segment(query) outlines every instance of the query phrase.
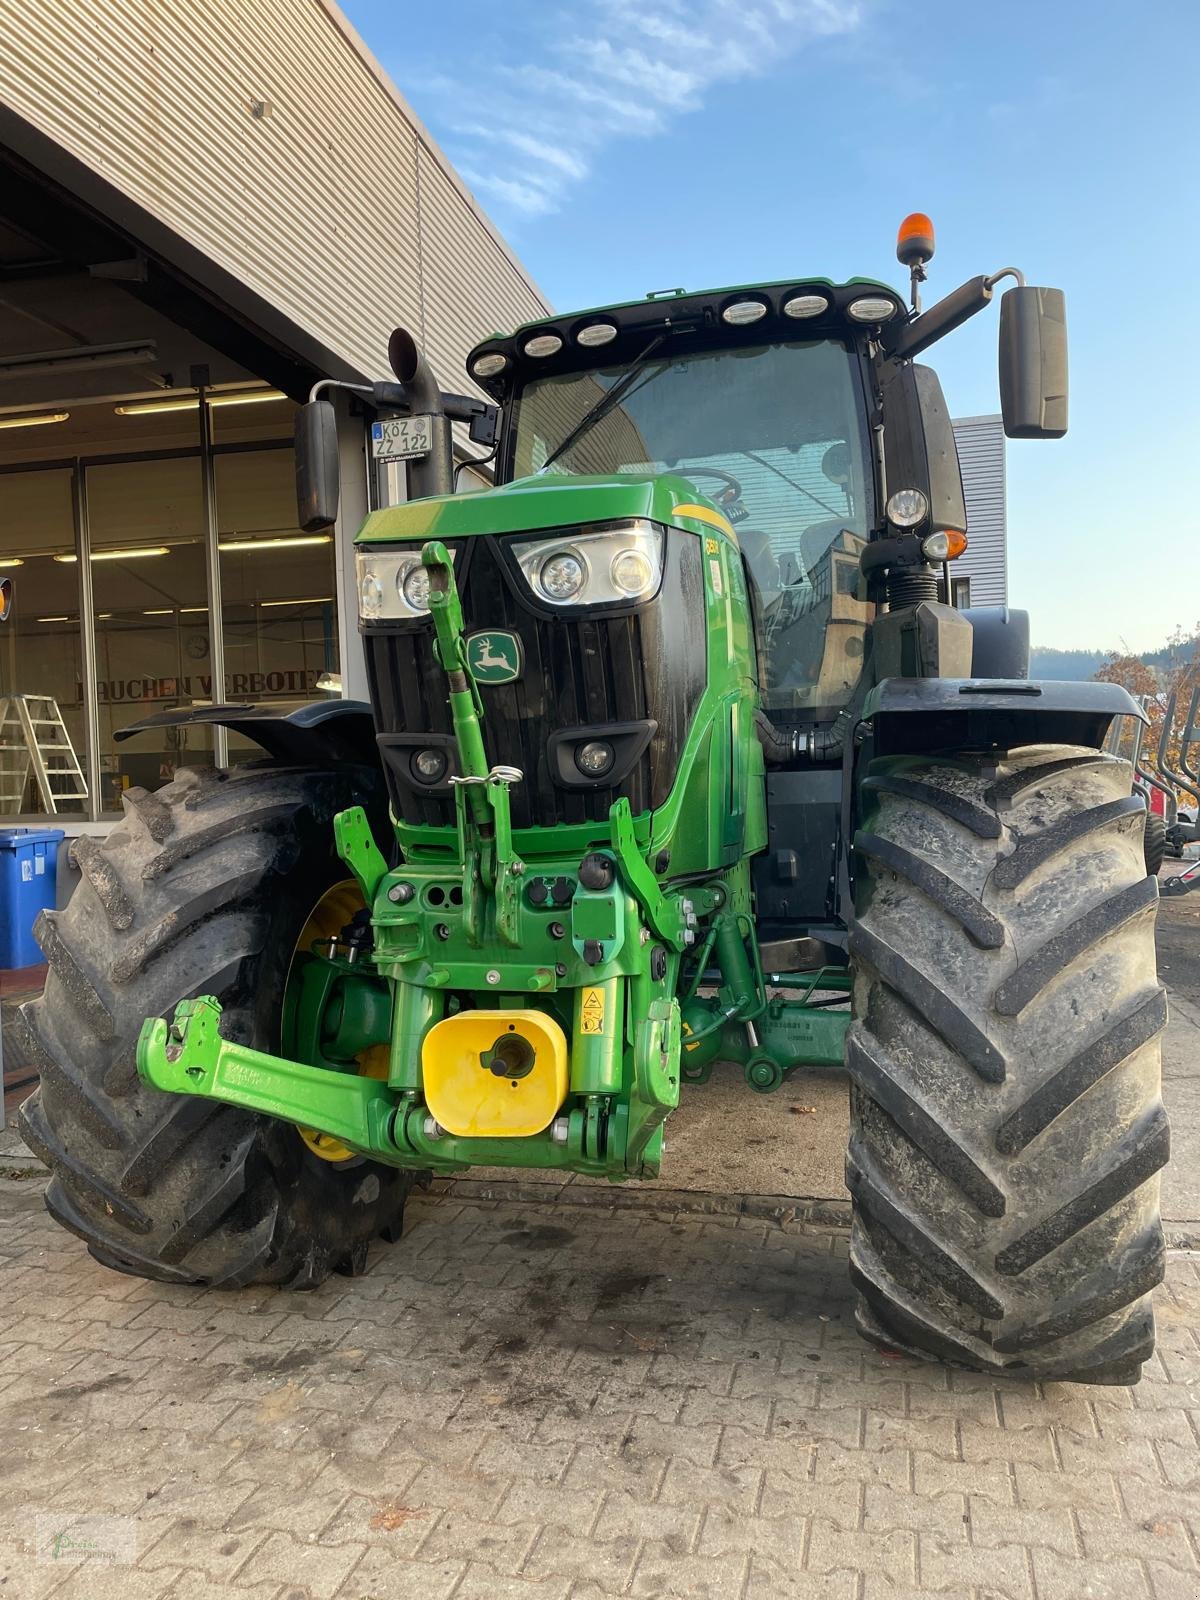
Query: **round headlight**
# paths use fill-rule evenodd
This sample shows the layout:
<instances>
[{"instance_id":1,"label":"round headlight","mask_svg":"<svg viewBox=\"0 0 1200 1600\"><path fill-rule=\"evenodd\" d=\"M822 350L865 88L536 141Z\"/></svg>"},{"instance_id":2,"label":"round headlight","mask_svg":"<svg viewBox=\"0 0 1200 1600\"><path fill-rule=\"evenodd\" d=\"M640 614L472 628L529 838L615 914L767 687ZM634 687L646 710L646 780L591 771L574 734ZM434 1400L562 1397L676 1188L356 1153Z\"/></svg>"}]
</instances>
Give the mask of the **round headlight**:
<instances>
[{"instance_id":1,"label":"round headlight","mask_svg":"<svg viewBox=\"0 0 1200 1600\"><path fill-rule=\"evenodd\" d=\"M764 302L757 300L741 300L727 305L721 312L722 320L733 326L746 326L756 323L765 316L768 308Z\"/></svg>"},{"instance_id":2,"label":"round headlight","mask_svg":"<svg viewBox=\"0 0 1200 1600\"><path fill-rule=\"evenodd\" d=\"M889 498L886 507L887 518L895 527L909 528L918 525L928 515L929 507L927 499L921 491L911 488L896 490Z\"/></svg>"},{"instance_id":3,"label":"round headlight","mask_svg":"<svg viewBox=\"0 0 1200 1600\"><path fill-rule=\"evenodd\" d=\"M614 324L603 322L589 324L580 330L575 336L577 344L589 348L593 348L607 345L617 337L618 329Z\"/></svg>"},{"instance_id":4,"label":"round headlight","mask_svg":"<svg viewBox=\"0 0 1200 1600\"><path fill-rule=\"evenodd\" d=\"M421 781L428 784L434 784L440 781L446 772L448 763L445 751L435 748L426 748L415 753L412 759L412 766L415 776Z\"/></svg>"},{"instance_id":5,"label":"round headlight","mask_svg":"<svg viewBox=\"0 0 1200 1600\"><path fill-rule=\"evenodd\" d=\"M563 348L563 340L559 335L551 333L532 336L523 346L524 354L534 358L545 358L556 354Z\"/></svg>"},{"instance_id":6,"label":"round headlight","mask_svg":"<svg viewBox=\"0 0 1200 1600\"><path fill-rule=\"evenodd\" d=\"M612 559L610 571L614 586L629 596L637 596L649 589L653 581L653 569L648 557L641 551L634 548L618 552Z\"/></svg>"},{"instance_id":7,"label":"round headlight","mask_svg":"<svg viewBox=\"0 0 1200 1600\"><path fill-rule=\"evenodd\" d=\"M471 363L471 374L477 378L489 378L497 375L503 371L508 364L507 356L499 352L489 352L479 356Z\"/></svg>"},{"instance_id":8,"label":"round headlight","mask_svg":"<svg viewBox=\"0 0 1200 1600\"><path fill-rule=\"evenodd\" d=\"M574 754L576 766L583 775L592 778L602 777L612 768L615 758L615 753L612 745L605 740L591 740L576 747Z\"/></svg>"},{"instance_id":9,"label":"round headlight","mask_svg":"<svg viewBox=\"0 0 1200 1600\"><path fill-rule=\"evenodd\" d=\"M896 308L894 301L882 297L869 296L857 298L847 306L847 314L853 319L862 323L879 323L887 320L894 315Z\"/></svg>"},{"instance_id":10,"label":"round headlight","mask_svg":"<svg viewBox=\"0 0 1200 1600\"><path fill-rule=\"evenodd\" d=\"M398 585L402 598L414 611L425 611L429 609L430 583L429 571L420 562L402 570L398 577Z\"/></svg>"},{"instance_id":11,"label":"round headlight","mask_svg":"<svg viewBox=\"0 0 1200 1600\"><path fill-rule=\"evenodd\" d=\"M826 296L818 294L802 294L790 298L784 302L782 309L785 316L794 319L804 319L819 316L828 310L830 302Z\"/></svg>"},{"instance_id":12,"label":"round headlight","mask_svg":"<svg viewBox=\"0 0 1200 1600\"><path fill-rule=\"evenodd\" d=\"M544 594L552 600L559 602L569 601L581 593L586 579L586 571L582 558L572 550L559 550L550 555L542 564L538 573L538 582Z\"/></svg>"},{"instance_id":13,"label":"round headlight","mask_svg":"<svg viewBox=\"0 0 1200 1600\"><path fill-rule=\"evenodd\" d=\"M368 569L361 577L359 589L360 615L365 619L373 619L381 616L384 594L382 585L376 573Z\"/></svg>"}]
</instances>

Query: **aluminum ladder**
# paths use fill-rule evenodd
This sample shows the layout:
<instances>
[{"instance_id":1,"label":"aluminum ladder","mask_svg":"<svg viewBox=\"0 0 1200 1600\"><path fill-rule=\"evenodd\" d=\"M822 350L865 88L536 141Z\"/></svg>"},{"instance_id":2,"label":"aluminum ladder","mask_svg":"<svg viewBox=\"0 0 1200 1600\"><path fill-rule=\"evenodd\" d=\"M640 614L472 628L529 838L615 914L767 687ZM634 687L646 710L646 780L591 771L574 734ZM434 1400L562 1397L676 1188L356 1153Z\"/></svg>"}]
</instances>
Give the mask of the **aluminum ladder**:
<instances>
[{"instance_id":1,"label":"aluminum ladder","mask_svg":"<svg viewBox=\"0 0 1200 1600\"><path fill-rule=\"evenodd\" d=\"M88 786L57 702L53 697L29 694L13 694L0 697L0 812L19 813L23 805L25 789L32 769L44 808L49 814L58 815L62 803L87 803Z\"/></svg>"}]
</instances>

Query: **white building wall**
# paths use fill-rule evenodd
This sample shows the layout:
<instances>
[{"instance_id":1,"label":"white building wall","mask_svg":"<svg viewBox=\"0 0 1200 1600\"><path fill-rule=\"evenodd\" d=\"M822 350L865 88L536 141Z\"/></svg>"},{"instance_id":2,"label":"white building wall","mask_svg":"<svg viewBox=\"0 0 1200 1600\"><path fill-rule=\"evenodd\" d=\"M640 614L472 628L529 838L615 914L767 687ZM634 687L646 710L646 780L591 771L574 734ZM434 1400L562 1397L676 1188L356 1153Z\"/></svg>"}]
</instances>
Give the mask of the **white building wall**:
<instances>
[{"instance_id":1,"label":"white building wall","mask_svg":"<svg viewBox=\"0 0 1200 1600\"><path fill-rule=\"evenodd\" d=\"M955 419L952 424L957 444L966 501L968 548L950 567L953 579L969 578L971 605L1006 605L1007 593L1005 439L999 414Z\"/></svg>"},{"instance_id":2,"label":"white building wall","mask_svg":"<svg viewBox=\"0 0 1200 1600\"><path fill-rule=\"evenodd\" d=\"M463 358L479 337L541 316L548 305L454 173L445 158L332 0L0 0L0 100L369 378L387 377L387 335L398 322L409 326L431 353L436 376L447 390L466 389Z\"/></svg>"}]
</instances>

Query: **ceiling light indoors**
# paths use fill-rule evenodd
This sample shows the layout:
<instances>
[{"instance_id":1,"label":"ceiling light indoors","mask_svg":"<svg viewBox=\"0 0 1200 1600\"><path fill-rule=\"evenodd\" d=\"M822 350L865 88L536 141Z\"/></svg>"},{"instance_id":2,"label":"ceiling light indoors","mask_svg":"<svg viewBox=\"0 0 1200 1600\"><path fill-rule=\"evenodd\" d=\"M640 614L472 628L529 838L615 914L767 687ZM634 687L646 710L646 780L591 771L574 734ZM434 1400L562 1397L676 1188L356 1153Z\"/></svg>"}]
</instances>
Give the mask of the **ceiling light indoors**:
<instances>
[{"instance_id":1,"label":"ceiling light indoors","mask_svg":"<svg viewBox=\"0 0 1200 1600\"><path fill-rule=\"evenodd\" d=\"M198 406L199 394L191 394L158 400L136 401L116 405L113 410L117 415L134 416L194 410ZM212 407L254 404L279 401L289 398L282 391L275 389L265 389L237 393L209 392L205 396Z\"/></svg>"},{"instance_id":2,"label":"ceiling light indoors","mask_svg":"<svg viewBox=\"0 0 1200 1600\"><path fill-rule=\"evenodd\" d=\"M254 552L287 548L318 546L330 544L330 535L302 535L304 536L232 539L219 541L219 549L223 552Z\"/></svg>"},{"instance_id":3,"label":"ceiling light indoors","mask_svg":"<svg viewBox=\"0 0 1200 1600\"><path fill-rule=\"evenodd\" d=\"M315 605L333 603L333 596L320 596L295 599L264 601L259 602L260 608Z\"/></svg>"},{"instance_id":4,"label":"ceiling light indoors","mask_svg":"<svg viewBox=\"0 0 1200 1600\"><path fill-rule=\"evenodd\" d=\"M127 560L161 556L170 553L168 546L154 546L122 549L111 549L92 552L90 558L92 562L111 560ZM79 559L75 553L60 553L53 556L54 561L63 564L74 564Z\"/></svg>"},{"instance_id":5,"label":"ceiling light indoors","mask_svg":"<svg viewBox=\"0 0 1200 1600\"><path fill-rule=\"evenodd\" d=\"M7 569L20 567L24 565L24 558L15 557L0 559L0 569Z\"/></svg>"},{"instance_id":6,"label":"ceiling light indoors","mask_svg":"<svg viewBox=\"0 0 1200 1600\"><path fill-rule=\"evenodd\" d=\"M61 423L69 420L70 414L67 410L27 415L9 416L0 416L0 429L11 429Z\"/></svg>"},{"instance_id":7,"label":"ceiling light indoors","mask_svg":"<svg viewBox=\"0 0 1200 1600\"><path fill-rule=\"evenodd\" d=\"M40 377L60 372L140 365L157 362L157 346L153 341L139 340L120 344L75 346L57 350L0 357L0 379L31 376Z\"/></svg>"}]
</instances>

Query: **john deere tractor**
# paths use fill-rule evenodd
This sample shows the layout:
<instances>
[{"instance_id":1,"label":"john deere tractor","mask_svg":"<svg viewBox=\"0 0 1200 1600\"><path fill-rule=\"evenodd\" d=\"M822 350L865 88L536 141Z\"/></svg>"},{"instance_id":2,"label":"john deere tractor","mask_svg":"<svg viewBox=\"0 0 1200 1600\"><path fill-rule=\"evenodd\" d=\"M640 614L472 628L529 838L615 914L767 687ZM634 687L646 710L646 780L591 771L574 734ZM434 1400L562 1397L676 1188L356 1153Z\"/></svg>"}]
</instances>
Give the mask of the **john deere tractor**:
<instances>
[{"instance_id":1,"label":"john deere tractor","mask_svg":"<svg viewBox=\"0 0 1200 1600\"><path fill-rule=\"evenodd\" d=\"M1004 268L919 310L933 230L918 216L900 231L913 302L880 281L809 278L645 299L540 321L476 345L467 371L489 400L442 394L409 335L392 338L393 382L362 386L383 451L408 458L408 501L371 512L357 537L358 604L371 705L335 701L284 715L249 705L171 711L157 721L215 721L257 738L269 759L225 771L182 771L158 793L129 791L121 825L72 846L82 880L67 909L39 923L50 978L26 1016L42 1071L23 1134L53 1170L49 1210L114 1269L178 1283L306 1285L361 1266L373 1237L396 1238L411 1184L481 1164L640 1180L659 1175L667 1119L716 1069L769 1092L797 1070L846 1063L853 1111L846 1180L855 1206L850 1259L861 1332L875 1342L983 1370L1101 1383L1133 1380L1154 1344L1150 1293L1164 1271L1157 1175L1168 1155L1158 1047L1167 1012L1152 944L1157 886L1143 866L1144 809L1126 764L1101 750L1112 719L1141 713L1119 686L1030 681L1026 617L945 604L968 527L954 435L936 374L914 358L1000 297L999 379L1006 434L1022 440L1066 432L1064 297ZM321 386L298 416L297 473L302 527L329 527L338 512L334 406ZM454 494L454 423L494 450L495 487Z\"/></svg>"}]
</instances>

